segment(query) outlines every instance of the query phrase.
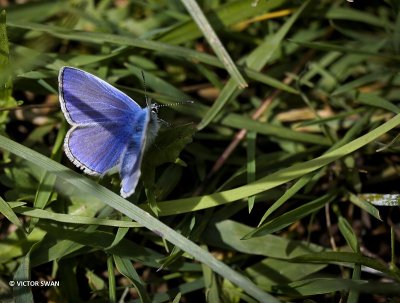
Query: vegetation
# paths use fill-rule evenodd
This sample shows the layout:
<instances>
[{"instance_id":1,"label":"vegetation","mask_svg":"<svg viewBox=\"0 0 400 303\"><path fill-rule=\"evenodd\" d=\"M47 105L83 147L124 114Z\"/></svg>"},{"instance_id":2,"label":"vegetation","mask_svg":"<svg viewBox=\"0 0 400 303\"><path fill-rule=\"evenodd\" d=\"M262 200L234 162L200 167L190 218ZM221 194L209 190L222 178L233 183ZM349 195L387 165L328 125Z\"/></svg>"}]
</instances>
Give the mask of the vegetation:
<instances>
[{"instance_id":1,"label":"vegetation","mask_svg":"<svg viewBox=\"0 0 400 303\"><path fill-rule=\"evenodd\" d=\"M0 211L2 215L0 234L1 302L32 302L263 302L398 302L400 297L399 244L399 157L398 140L400 81L400 0L374 1L196 0L174 1L62 1L44 0L15 4L2 1L3 9L0 16ZM84 175L63 154L63 140L69 127L59 107L57 75L62 66L74 66L94 74L115 86L145 107L143 70L148 97L159 104L176 104L158 110L163 128L142 162L142 177L134 195L127 200L119 196L120 180L117 173L98 178Z\"/></svg>"}]
</instances>

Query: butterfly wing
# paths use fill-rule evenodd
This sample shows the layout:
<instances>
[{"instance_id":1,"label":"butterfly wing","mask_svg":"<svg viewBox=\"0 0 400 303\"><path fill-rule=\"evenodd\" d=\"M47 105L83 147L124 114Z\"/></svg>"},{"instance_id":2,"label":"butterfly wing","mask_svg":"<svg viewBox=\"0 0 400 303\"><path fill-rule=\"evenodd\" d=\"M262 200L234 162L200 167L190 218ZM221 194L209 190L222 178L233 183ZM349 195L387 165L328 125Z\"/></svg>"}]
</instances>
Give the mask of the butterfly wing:
<instances>
[{"instance_id":1,"label":"butterfly wing","mask_svg":"<svg viewBox=\"0 0 400 303\"><path fill-rule=\"evenodd\" d=\"M67 134L64 143L64 150L69 159L78 167L84 170L85 173L96 175L103 175L109 170L117 165L126 149L131 133L129 129L123 128L115 124L108 123L105 125L94 125L74 126Z\"/></svg>"},{"instance_id":2,"label":"butterfly wing","mask_svg":"<svg viewBox=\"0 0 400 303\"><path fill-rule=\"evenodd\" d=\"M121 179L121 196L126 198L133 194L134 192L141 174L140 168L144 151L146 146L146 135L150 120L150 110L150 108L143 109L143 114L137 122L134 133L132 135L131 139L123 156L121 163L120 171Z\"/></svg>"},{"instance_id":3,"label":"butterfly wing","mask_svg":"<svg viewBox=\"0 0 400 303\"><path fill-rule=\"evenodd\" d=\"M87 72L71 67L64 67L60 70L59 77L59 92L61 108L67 120L71 125L80 124L103 123L124 121L132 114L143 109L128 96L101 79Z\"/></svg>"},{"instance_id":4,"label":"butterfly wing","mask_svg":"<svg viewBox=\"0 0 400 303\"><path fill-rule=\"evenodd\" d=\"M64 144L65 151L70 160L77 166L90 174L103 174L119 163L122 156L125 152L133 134L135 122L143 116L143 109L129 97L101 79L81 70L69 67L65 67L60 70L59 79L59 87L61 108L68 122L73 126L67 134Z\"/></svg>"}]
</instances>

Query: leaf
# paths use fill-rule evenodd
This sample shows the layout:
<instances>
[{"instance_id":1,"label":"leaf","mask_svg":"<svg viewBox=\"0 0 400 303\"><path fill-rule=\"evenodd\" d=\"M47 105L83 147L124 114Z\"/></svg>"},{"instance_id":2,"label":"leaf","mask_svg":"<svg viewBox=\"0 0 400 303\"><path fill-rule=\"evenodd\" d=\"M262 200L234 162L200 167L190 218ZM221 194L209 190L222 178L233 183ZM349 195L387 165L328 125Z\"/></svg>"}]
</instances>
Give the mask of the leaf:
<instances>
[{"instance_id":1,"label":"leaf","mask_svg":"<svg viewBox=\"0 0 400 303\"><path fill-rule=\"evenodd\" d=\"M31 251L34 247L33 245L31 249L22 259L22 260L13 276L13 290L14 298L16 303L29 303L34 302L33 295L31 290L31 286L23 285L19 285L18 283L29 281L31 280L30 268L31 266L30 259L30 255Z\"/></svg>"},{"instance_id":2,"label":"leaf","mask_svg":"<svg viewBox=\"0 0 400 303\"><path fill-rule=\"evenodd\" d=\"M357 237L352 228L349 222L343 216L339 216L338 221L338 226L341 233L346 240L347 243L355 253L359 253L360 252L360 248Z\"/></svg>"},{"instance_id":3,"label":"leaf","mask_svg":"<svg viewBox=\"0 0 400 303\"><path fill-rule=\"evenodd\" d=\"M107 259L108 279L108 286L109 302L111 303L115 303L117 302L116 297L116 284L114 270L113 256L111 255L107 255Z\"/></svg>"},{"instance_id":4,"label":"leaf","mask_svg":"<svg viewBox=\"0 0 400 303\"><path fill-rule=\"evenodd\" d=\"M219 248L233 250L247 254L265 256L282 259L286 259L312 252L319 252L324 249L320 246L300 241L296 241L269 234L260 236L259 238L252 238L242 241L243 235L250 233L253 229L253 228L231 220L224 220L224 221L213 223L209 227L202 235L202 239L207 245L219 247Z\"/></svg>"},{"instance_id":5,"label":"leaf","mask_svg":"<svg viewBox=\"0 0 400 303\"><path fill-rule=\"evenodd\" d=\"M367 212L374 217L379 220L382 221L382 220L380 217L379 210L371 204L366 201L360 197L352 193L351 192L349 198L351 202Z\"/></svg>"},{"instance_id":6,"label":"leaf","mask_svg":"<svg viewBox=\"0 0 400 303\"><path fill-rule=\"evenodd\" d=\"M282 229L306 216L317 211L332 200L335 196L331 194L326 194L316 199L297 208L287 212L277 217L255 229L251 232L246 235L243 239L248 239L253 237L257 237L268 234L273 233Z\"/></svg>"},{"instance_id":7,"label":"leaf","mask_svg":"<svg viewBox=\"0 0 400 303\"><path fill-rule=\"evenodd\" d=\"M217 280L215 275L210 268L204 265L202 266L205 285L206 295L207 302L213 303L217 303L220 302L219 288L218 285Z\"/></svg>"},{"instance_id":8,"label":"leaf","mask_svg":"<svg viewBox=\"0 0 400 303\"><path fill-rule=\"evenodd\" d=\"M276 210L280 207L288 200L307 184L308 184L310 180L314 177L314 174L308 174L303 176L289 189L275 202L271 205L265 213L260 221L259 226Z\"/></svg>"},{"instance_id":9,"label":"leaf","mask_svg":"<svg viewBox=\"0 0 400 303\"><path fill-rule=\"evenodd\" d=\"M246 268L245 272L261 287L269 291L276 291L277 285L284 284L303 279L312 274L318 272L327 267L327 264L295 263L285 260L270 258L266 258L259 262Z\"/></svg>"},{"instance_id":10,"label":"leaf","mask_svg":"<svg viewBox=\"0 0 400 303\"><path fill-rule=\"evenodd\" d=\"M255 181L256 177L256 161L255 157L256 153L256 133L252 132L248 132L246 140L247 144L247 182L250 183ZM249 213L250 213L254 205L255 201L255 196L252 196L248 197L248 205Z\"/></svg>"},{"instance_id":11,"label":"leaf","mask_svg":"<svg viewBox=\"0 0 400 303\"><path fill-rule=\"evenodd\" d=\"M179 127L160 130L160 131L152 145L146 153L143 159L141 171L143 172L142 179L146 187L151 187L154 185L155 173L155 168L165 163L175 163L184 147L192 141L192 137L196 131L194 127L190 125L179 126Z\"/></svg>"},{"instance_id":12,"label":"leaf","mask_svg":"<svg viewBox=\"0 0 400 303\"><path fill-rule=\"evenodd\" d=\"M88 283L92 291L97 291L104 290L106 287L104 280L93 272L94 271L87 270L85 275L88 280Z\"/></svg>"},{"instance_id":13,"label":"leaf","mask_svg":"<svg viewBox=\"0 0 400 303\"><path fill-rule=\"evenodd\" d=\"M13 210L10 206L4 199L0 197L0 213L6 217L7 219L18 227L21 228L23 227L22 223L14 212Z\"/></svg>"},{"instance_id":14,"label":"leaf","mask_svg":"<svg viewBox=\"0 0 400 303\"><path fill-rule=\"evenodd\" d=\"M180 298L181 295L187 294L200 290L204 289L204 283L203 279L198 279L190 282L184 283L163 293L156 293L153 298L153 302L158 303L160 303L173 300L176 298Z\"/></svg>"},{"instance_id":15,"label":"leaf","mask_svg":"<svg viewBox=\"0 0 400 303\"><path fill-rule=\"evenodd\" d=\"M114 260L116 267L120 273L129 279L134 286L140 296L141 302L146 303L151 302L151 300L149 296L146 291L146 287L144 283L140 278L132 264L132 263L128 258L120 257L116 255L113 255Z\"/></svg>"}]
</instances>

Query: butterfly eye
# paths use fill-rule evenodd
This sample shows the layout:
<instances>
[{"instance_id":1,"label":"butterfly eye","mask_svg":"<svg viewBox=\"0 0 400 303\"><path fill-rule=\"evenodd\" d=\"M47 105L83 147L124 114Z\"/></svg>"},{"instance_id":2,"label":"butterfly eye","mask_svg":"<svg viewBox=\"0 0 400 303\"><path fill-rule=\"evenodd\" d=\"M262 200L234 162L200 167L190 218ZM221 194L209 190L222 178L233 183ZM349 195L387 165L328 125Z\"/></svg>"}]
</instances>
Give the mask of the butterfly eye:
<instances>
[{"instance_id":1,"label":"butterfly eye","mask_svg":"<svg viewBox=\"0 0 400 303\"><path fill-rule=\"evenodd\" d=\"M151 109L150 107L151 113L156 114L158 113L159 105L157 104L151 104Z\"/></svg>"}]
</instances>

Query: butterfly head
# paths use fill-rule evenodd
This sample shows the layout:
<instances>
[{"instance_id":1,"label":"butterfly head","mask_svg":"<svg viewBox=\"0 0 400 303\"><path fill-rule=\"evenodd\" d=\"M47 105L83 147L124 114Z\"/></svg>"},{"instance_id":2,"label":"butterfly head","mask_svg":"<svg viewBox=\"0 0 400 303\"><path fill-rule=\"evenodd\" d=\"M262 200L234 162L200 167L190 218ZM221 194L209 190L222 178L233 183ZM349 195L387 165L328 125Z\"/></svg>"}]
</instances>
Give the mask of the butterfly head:
<instances>
[{"instance_id":1,"label":"butterfly head","mask_svg":"<svg viewBox=\"0 0 400 303\"><path fill-rule=\"evenodd\" d=\"M146 149L153 143L156 136L160 128L160 124L158 116L158 113L159 105L155 103L152 103L148 105L149 115L149 120L147 128L147 138L145 146L145 150Z\"/></svg>"},{"instance_id":2,"label":"butterfly head","mask_svg":"<svg viewBox=\"0 0 400 303\"><path fill-rule=\"evenodd\" d=\"M160 107L160 105L156 103L151 103L150 106L150 111L152 115L157 115L158 113L158 111Z\"/></svg>"}]
</instances>

